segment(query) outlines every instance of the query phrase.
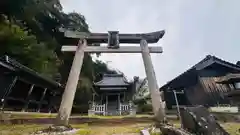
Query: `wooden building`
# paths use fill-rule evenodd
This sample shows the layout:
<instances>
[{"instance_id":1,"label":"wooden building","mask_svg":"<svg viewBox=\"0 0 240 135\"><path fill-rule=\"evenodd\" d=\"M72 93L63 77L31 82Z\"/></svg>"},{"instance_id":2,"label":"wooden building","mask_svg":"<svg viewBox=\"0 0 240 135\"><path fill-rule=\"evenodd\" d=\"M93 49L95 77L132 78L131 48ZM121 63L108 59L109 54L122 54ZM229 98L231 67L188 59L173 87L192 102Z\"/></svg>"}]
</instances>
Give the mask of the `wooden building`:
<instances>
[{"instance_id":1,"label":"wooden building","mask_svg":"<svg viewBox=\"0 0 240 135\"><path fill-rule=\"evenodd\" d=\"M62 86L58 83L42 76L36 72L30 69L13 59L8 56L4 56L0 58L0 100L1 98L0 105L0 109L6 111L21 111L44 112L54 112L58 111L59 104L60 104L61 95L63 91Z\"/></svg>"},{"instance_id":2,"label":"wooden building","mask_svg":"<svg viewBox=\"0 0 240 135\"><path fill-rule=\"evenodd\" d=\"M131 102L133 95L135 91L133 83L128 82L124 76L123 74L104 74L102 80L98 82L97 81L94 85L95 89L95 92L93 96L93 100L91 105L89 111L90 114L109 115L121 115L133 113L134 109L132 104Z\"/></svg>"},{"instance_id":3,"label":"wooden building","mask_svg":"<svg viewBox=\"0 0 240 135\"><path fill-rule=\"evenodd\" d=\"M228 83L220 83L223 77L229 74L236 74L240 73L240 65L231 63L220 59L214 56L208 55L205 58L195 65L160 88L160 91L164 91L164 98L166 102L166 106L169 110L177 104L175 100L173 91L176 91L178 100L180 106L182 105L186 106L199 105L203 105L207 107L212 106L223 104L232 104L231 99L226 96L225 94L235 90L232 84Z\"/></svg>"},{"instance_id":4,"label":"wooden building","mask_svg":"<svg viewBox=\"0 0 240 135\"><path fill-rule=\"evenodd\" d=\"M236 74L231 73L230 74L226 74L228 75L222 77L219 81L218 83L225 84L225 85L229 85L231 90L232 91L230 91L225 94L225 98L226 97L230 100L231 104L236 105L240 107L240 74L238 73L239 74L235 73Z\"/></svg>"}]
</instances>

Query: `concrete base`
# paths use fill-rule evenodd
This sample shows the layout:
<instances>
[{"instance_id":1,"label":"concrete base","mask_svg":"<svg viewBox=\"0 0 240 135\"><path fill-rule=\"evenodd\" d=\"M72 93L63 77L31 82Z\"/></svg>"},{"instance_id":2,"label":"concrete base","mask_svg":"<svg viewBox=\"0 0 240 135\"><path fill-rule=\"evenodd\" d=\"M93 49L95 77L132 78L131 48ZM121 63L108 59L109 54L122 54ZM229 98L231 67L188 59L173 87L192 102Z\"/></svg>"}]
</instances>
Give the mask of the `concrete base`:
<instances>
[{"instance_id":1,"label":"concrete base","mask_svg":"<svg viewBox=\"0 0 240 135\"><path fill-rule=\"evenodd\" d=\"M88 116L92 116L95 115L94 111L92 110L88 110Z\"/></svg>"},{"instance_id":2,"label":"concrete base","mask_svg":"<svg viewBox=\"0 0 240 135\"><path fill-rule=\"evenodd\" d=\"M130 112L130 116L136 116L136 109L132 109Z\"/></svg>"}]
</instances>

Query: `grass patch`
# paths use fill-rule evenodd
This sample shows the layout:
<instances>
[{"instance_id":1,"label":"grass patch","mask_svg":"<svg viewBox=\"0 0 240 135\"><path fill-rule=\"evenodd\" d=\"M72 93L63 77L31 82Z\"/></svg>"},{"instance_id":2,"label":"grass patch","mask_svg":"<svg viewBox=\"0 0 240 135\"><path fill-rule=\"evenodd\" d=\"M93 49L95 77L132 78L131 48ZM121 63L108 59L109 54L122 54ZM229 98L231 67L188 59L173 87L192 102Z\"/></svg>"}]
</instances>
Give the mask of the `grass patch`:
<instances>
[{"instance_id":1,"label":"grass patch","mask_svg":"<svg viewBox=\"0 0 240 135\"><path fill-rule=\"evenodd\" d=\"M22 119L39 118L54 118L58 115L55 113L50 114L48 113L36 113L32 112L28 113L22 112L5 112L7 113L11 113L11 119ZM100 116L96 115L92 116L85 115L75 114L70 117L86 118L90 118L107 119L118 119L127 118L131 118L131 116ZM151 118L154 116L150 115L137 115L133 118L142 118L144 117Z\"/></svg>"},{"instance_id":2,"label":"grass patch","mask_svg":"<svg viewBox=\"0 0 240 135\"><path fill-rule=\"evenodd\" d=\"M75 128L80 129L76 135L97 135L95 134L102 135L108 135L126 133L139 133L140 131L141 130L150 125L150 123L146 123L142 124L136 123L138 124L124 125L125 124L117 125L111 125L113 126L105 125L95 125L81 124L71 125ZM26 135L34 132L44 128L46 128L50 125L1 125L0 128L0 135Z\"/></svg>"},{"instance_id":3,"label":"grass patch","mask_svg":"<svg viewBox=\"0 0 240 135\"><path fill-rule=\"evenodd\" d=\"M37 125L33 124L29 125L24 125L25 124L21 125L0 125L0 135L23 135L31 133L44 128L48 126L46 125Z\"/></svg>"},{"instance_id":4,"label":"grass patch","mask_svg":"<svg viewBox=\"0 0 240 135\"><path fill-rule=\"evenodd\" d=\"M221 123L221 126L231 135L240 135L240 123L236 123L230 122L232 123Z\"/></svg>"},{"instance_id":5,"label":"grass patch","mask_svg":"<svg viewBox=\"0 0 240 135\"><path fill-rule=\"evenodd\" d=\"M115 125L117 124L111 125L97 125L99 126L93 125L85 125L87 124L81 125L73 125L73 127L78 128L80 129L77 134L78 135L97 135L95 134L102 135L110 135L115 134L132 133L139 133L140 131L141 130L151 125L151 123L138 123L134 124L127 124Z\"/></svg>"},{"instance_id":6,"label":"grass patch","mask_svg":"<svg viewBox=\"0 0 240 135\"><path fill-rule=\"evenodd\" d=\"M97 135L95 134L102 135L110 135L114 134L131 133L138 133L143 129L150 126L153 123L141 123L129 124L123 123L115 124L107 123L109 124L104 123L102 124L97 125L85 124L79 124L71 125L75 128L82 129L75 135ZM46 128L50 125L36 125L33 124L29 125L0 125L0 135L25 135L44 128ZM225 130L226 129L230 134L231 135L240 135L240 132L238 131L240 127L240 123L221 123L221 124ZM171 121L176 127L180 127L180 125L178 121Z\"/></svg>"},{"instance_id":7,"label":"grass patch","mask_svg":"<svg viewBox=\"0 0 240 135\"><path fill-rule=\"evenodd\" d=\"M34 113L28 112L30 113L22 112L5 112L3 113L10 114L10 119L23 119L38 118L52 118L56 117L57 114L42 113Z\"/></svg>"},{"instance_id":8,"label":"grass patch","mask_svg":"<svg viewBox=\"0 0 240 135\"><path fill-rule=\"evenodd\" d=\"M98 122L90 120L89 124L74 124L72 125L74 128L81 129L76 135L110 135L114 134L131 133L138 133L143 129L150 126L153 122L151 120L143 122L137 121L136 119L147 118L152 118L152 116L150 115L137 115L134 119L130 119L131 122L127 121L122 121L124 117L125 118L130 118L132 117L124 116L93 116L89 117L85 115L80 116L80 115L75 116L73 117L88 118L99 118ZM0 135L21 135L29 133L45 128L46 128L50 125L44 125L24 124L22 125L0 125ZM227 130L231 135L240 135L240 132L238 131L240 127L240 123L233 123L235 122L228 123L224 123L220 122L223 128ZM56 114L51 114L32 113L28 114L19 114L12 116L15 118L43 118L56 117ZM177 127L181 127L179 121L171 119L173 120L168 121L173 124ZM108 121L111 120L113 121Z\"/></svg>"}]
</instances>

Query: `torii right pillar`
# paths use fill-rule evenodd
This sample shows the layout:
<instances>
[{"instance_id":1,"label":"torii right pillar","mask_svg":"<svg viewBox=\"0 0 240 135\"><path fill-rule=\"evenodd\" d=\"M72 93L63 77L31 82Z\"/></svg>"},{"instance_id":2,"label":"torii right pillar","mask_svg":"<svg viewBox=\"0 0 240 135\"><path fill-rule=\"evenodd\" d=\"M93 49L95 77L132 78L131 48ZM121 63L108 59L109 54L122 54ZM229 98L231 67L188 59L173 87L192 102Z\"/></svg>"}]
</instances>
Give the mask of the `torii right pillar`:
<instances>
[{"instance_id":1,"label":"torii right pillar","mask_svg":"<svg viewBox=\"0 0 240 135\"><path fill-rule=\"evenodd\" d=\"M142 50L142 55L143 61L145 68L145 70L148 82L148 85L151 97L152 102L152 106L154 114L154 116L157 121L158 122L162 123L166 122L165 107L165 105L163 101L162 100L160 92L158 88L157 81L155 73L152 62L151 57L150 55L147 41L143 39L143 40L140 41L140 45Z\"/></svg>"}]
</instances>

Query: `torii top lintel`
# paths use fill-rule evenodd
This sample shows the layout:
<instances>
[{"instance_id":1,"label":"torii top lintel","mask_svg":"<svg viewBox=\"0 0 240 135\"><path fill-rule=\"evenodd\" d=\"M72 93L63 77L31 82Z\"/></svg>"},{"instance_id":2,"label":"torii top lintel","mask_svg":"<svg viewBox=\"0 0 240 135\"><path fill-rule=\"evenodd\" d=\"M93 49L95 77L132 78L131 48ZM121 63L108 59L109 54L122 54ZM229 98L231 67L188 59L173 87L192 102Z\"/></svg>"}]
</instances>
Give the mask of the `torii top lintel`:
<instances>
[{"instance_id":1,"label":"torii top lintel","mask_svg":"<svg viewBox=\"0 0 240 135\"><path fill-rule=\"evenodd\" d=\"M104 43L108 43L108 33L91 33L72 31L68 30L64 30L65 42L70 42L66 44L72 44L74 41L75 43L80 39L86 39L89 45L90 44L95 44ZM129 34L119 34L119 43L133 44L137 44L140 43L141 40L144 39L149 43L157 43L161 37L162 38L164 36L165 32L163 29L162 31L158 31L149 33Z\"/></svg>"}]
</instances>

